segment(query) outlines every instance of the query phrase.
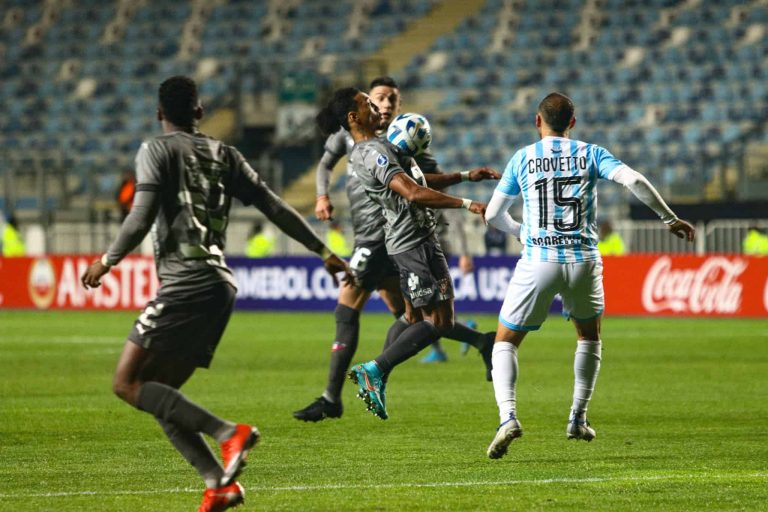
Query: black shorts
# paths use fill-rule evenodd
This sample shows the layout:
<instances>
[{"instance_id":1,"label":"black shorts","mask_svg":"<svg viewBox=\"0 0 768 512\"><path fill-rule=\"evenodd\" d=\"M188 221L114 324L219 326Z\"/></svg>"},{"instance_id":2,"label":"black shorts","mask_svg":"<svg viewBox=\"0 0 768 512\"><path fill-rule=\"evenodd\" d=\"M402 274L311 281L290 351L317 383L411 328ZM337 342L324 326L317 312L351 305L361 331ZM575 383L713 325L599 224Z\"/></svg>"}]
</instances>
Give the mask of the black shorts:
<instances>
[{"instance_id":1,"label":"black shorts","mask_svg":"<svg viewBox=\"0 0 768 512\"><path fill-rule=\"evenodd\" d=\"M349 265L358 286L363 289L370 291L380 288L383 280L389 277L397 277L399 273L397 268L387 253L384 241L378 242L361 242L355 246Z\"/></svg>"},{"instance_id":2,"label":"black shorts","mask_svg":"<svg viewBox=\"0 0 768 512\"><path fill-rule=\"evenodd\" d=\"M206 368L210 365L214 353L234 308L236 291L232 285L222 282L216 283L201 291L163 293L162 288L154 300L149 302L135 323L128 337L129 340L151 351L169 355L190 361L196 366Z\"/></svg>"},{"instance_id":3,"label":"black shorts","mask_svg":"<svg viewBox=\"0 0 768 512\"><path fill-rule=\"evenodd\" d=\"M391 256L400 270L400 284L404 295L414 308L418 308L455 298L449 269L442 248L435 237L426 240L416 248Z\"/></svg>"}]
</instances>

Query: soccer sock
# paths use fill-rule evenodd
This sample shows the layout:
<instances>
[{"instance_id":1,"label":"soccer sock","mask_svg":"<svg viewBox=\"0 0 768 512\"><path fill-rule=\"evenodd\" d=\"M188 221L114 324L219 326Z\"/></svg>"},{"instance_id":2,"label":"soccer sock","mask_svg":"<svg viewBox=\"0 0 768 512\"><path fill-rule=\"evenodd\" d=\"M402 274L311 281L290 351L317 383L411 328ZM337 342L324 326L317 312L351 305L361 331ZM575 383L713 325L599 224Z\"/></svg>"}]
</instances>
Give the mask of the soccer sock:
<instances>
[{"instance_id":1,"label":"soccer sock","mask_svg":"<svg viewBox=\"0 0 768 512\"><path fill-rule=\"evenodd\" d=\"M402 315L396 319L390 327L387 333L385 343L382 351L387 349L402 333L410 325L405 318L404 315Z\"/></svg>"},{"instance_id":2,"label":"soccer sock","mask_svg":"<svg viewBox=\"0 0 768 512\"><path fill-rule=\"evenodd\" d=\"M359 319L360 313L355 309L339 304L335 309L336 327L336 334L332 349L327 386L323 396L332 403L340 400L346 372L357 349L359 337Z\"/></svg>"},{"instance_id":3,"label":"soccer sock","mask_svg":"<svg viewBox=\"0 0 768 512\"><path fill-rule=\"evenodd\" d=\"M483 348L486 342L484 333L471 328L465 324L460 322L454 322L454 326L443 336L445 337L454 340L470 344L479 350Z\"/></svg>"},{"instance_id":4,"label":"soccer sock","mask_svg":"<svg viewBox=\"0 0 768 512\"><path fill-rule=\"evenodd\" d=\"M384 375L388 374L394 367L413 356L439 338L440 335L436 327L430 321L421 321L407 327L394 342L375 359L376 364Z\"/></svg>"},{"instance_id":5,"label":"soccer sock","mask_svg":"<svg viewBox=\"0 0 768 512\"><path fill-rule=\"evenodd\" d=\"M235 433L235 424L219 418L205 409L190 401L179 391L165 384L150 381L143 384L139 391L137 408L153 415L160 420L175 424L178 428L193 432L202 432L214 438L218 442L222 442Z\"/></svg>"},{"instance_id":6,"label":"soccer sock","mask_svg":"<svg viewBox=\"0 0 768 512\"><path fill-rule=\"evenodd\" d=\"M221 478L223 475L223 469L202 436L199 432L192 432L181 429L174 424L159 418L155 418L163 429L170 441L177 450L197 471L205 481L206 487L211 488L219 487Z\"/></svg>"},{"instance_id":7,"label":"soccer sock","mask_svg":"<svg viewBox=\"0 0 768 512\"><path fill-rule=\"evenodd\" d=\"M516 416L516 385L518 374L517 346L509 342L495 342L492 354L492 371L493 383L496 401L499 409L500 423L507 421L512 416Z\"/></svg>"},{"instance_id":8,"label":"soccer sock","mask_svg":"<svg viewBox=\"0 0 768 512\"><path fill-rule=\"evenodd\" d=\"M574 359L574 375L575 377L572 410L579 412L585 412L593 392L600 368L601 354L601 341L583 340L577 341L577 348Z\"/></svg>"}]
</instances>

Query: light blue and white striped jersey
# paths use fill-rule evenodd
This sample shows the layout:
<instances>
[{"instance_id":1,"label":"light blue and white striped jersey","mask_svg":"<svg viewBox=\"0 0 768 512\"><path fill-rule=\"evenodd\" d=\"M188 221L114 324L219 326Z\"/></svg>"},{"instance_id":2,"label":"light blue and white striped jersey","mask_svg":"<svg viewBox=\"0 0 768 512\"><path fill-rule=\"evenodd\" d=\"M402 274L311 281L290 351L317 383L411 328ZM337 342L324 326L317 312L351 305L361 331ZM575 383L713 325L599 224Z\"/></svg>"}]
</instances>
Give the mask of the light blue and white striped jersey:
<instances>
[{"instance_id":1,"label":"light blue and white striped jersey","mask_svg":"<svg viewBox=\"0 0 768 512\"><path fill-rule=\"evenodd\" d=\"M523 247L522 257L528 260L562 263L587 261L600 259L596 221L597 198L596 187L598 179L611 179L617 170L625 165L608 151L600 146L566 138L549 136L516 152L507 165L496 190L504 195L512 197L523 194L523 219L520 236Z\"/></svg>"}]
</instances>

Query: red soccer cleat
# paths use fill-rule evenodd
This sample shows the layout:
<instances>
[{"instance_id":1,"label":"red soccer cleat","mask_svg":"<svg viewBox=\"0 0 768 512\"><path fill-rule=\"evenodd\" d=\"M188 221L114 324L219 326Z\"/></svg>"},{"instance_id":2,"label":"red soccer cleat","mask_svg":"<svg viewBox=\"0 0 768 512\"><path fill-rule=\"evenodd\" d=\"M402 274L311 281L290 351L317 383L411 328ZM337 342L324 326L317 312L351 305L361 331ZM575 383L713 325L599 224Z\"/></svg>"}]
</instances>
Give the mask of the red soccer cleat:
<instances>
[{"instance_id":1,"label":"red soccer cleat","mask_svg":"<svg viewBox=\"0 0 768 512\"><path fill-rule=\"evenodd\" d=\"M260 440L260 434L257 428L244 424L238 424L234 434L226 440L220 443L221 454L223 459L224 473L221 480L221 486L227 486L233 482L235 478L239 475L245 465L246 459L250 450Z\"/></svg>"},{"instance_id":2,"label":"red soccer cleat","mask_svg":"<svg viewBox=\"0 0 768 512\"><path fill-rule=\"evenodd\" d=\"M237 481L229 485L212 489L206 489L201 505L197 512L219 512L236 507L244 502L244 496L245 492L242 486Z\"/></svg>"}]
</instances>

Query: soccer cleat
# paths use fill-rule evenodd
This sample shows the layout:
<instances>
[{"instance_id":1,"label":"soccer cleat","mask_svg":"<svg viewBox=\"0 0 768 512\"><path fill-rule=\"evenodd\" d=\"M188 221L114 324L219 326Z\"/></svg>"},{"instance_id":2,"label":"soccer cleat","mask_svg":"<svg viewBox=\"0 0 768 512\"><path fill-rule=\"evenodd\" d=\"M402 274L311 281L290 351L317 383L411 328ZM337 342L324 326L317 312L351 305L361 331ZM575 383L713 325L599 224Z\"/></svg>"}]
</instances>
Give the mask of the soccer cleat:
<instances>
[{"instance_id":1,"label":"soccer cleat","mask_svg":"<svg viewBox=\"0 0 768 512\"><path fill-rule=\"evenodd\" d=\"M496 333L494 332L489 332L484 335L486 341L484 346L480 351L486 370L486 379L488 382L492 382L492 356Z\"/></svg>"},{"instance_id":2,"label":"soccer cleat","mask_svg":"<svg viewBox=\"0 0 768 512\"><path fill-rule=\"evenodd\" d=\"M586 419L586 413L576 413L576 411L572 411L569 420L566 433L568 439L584 440L588 442L592 441L596 436L596 431L591 427L589 422Z\"/></svg>"},{"instance_id":3,"label":"soccer cleat","mask_svg":"<svg viewBox=\"0 0 768 512\"><path fill-rule=\"evenodd\" d=\"M521 437L523 433L521 425L515 416L510 415L509 419L501 423L492 442L489 446L487 452L488 457L492 459L498 459L502 457L507 453L508 447L514 439Z\"/></svg>"},{"instance_id":4,"label":"soccer cleat","mask_svg":"<svg viewBox=\"0 0 768 512\"><path fill-rule=\"evenodd\" d=\"M296 419L308 422L317 422L327 418L341 418L343 411L343 407L341 402L335 403L330 402L326 398L321 396L305 408L294 412L293 415Z\"/></svg>"},{"instance_id":5,"label":"soccer cleat","mask_svg":"<svg viewBox=\"0 0 768 512\"><path fill-rule=\"evenodd\" d=\"M244 496L245 492L243 488L237 481L229 485L206 490L203 496L203 500L197 512L218 512L233 508L238 506L244 502Z\"/></svg>"},{"instance_id":6,"label":"soccer cleat","mask_svg":"<svg viewBox=\"0 0 768 512\"><path fill-rule=\"evenodd\" d=\"M368 410L381 419L385 421L388 417L385 404L385 384L382 379L381 371L373 360L370 362L353 366L348 373L348 377L357 384L359 388L357 396L365 402Z\"/></svg>"},{"instance_id":7,"label":"soccer cleat","mask_svg":"<svg viewBox=\"0 0 768 512\"><path fill-rule=\"evenodd\" d=\"M446 362L448 358L446 353L441 349L432 348L430 352L420 360L420 363L437 363Z\"/></svg>"},{"instance_id":8,"label":"soccer cleat","mask_svg":"<svg viewBox=\"0 0 768 512\"><path fill-rule=\"evenodd\" d=\"M223 461L224 473L221 479L220 487L229 486L240 473L245 466L247 457L250 450L260 439L260 434L257 428L244 424L238 424L235 428L235 433L226 440L220 443L220 448Z\"/></svg>"}]
</instances>

